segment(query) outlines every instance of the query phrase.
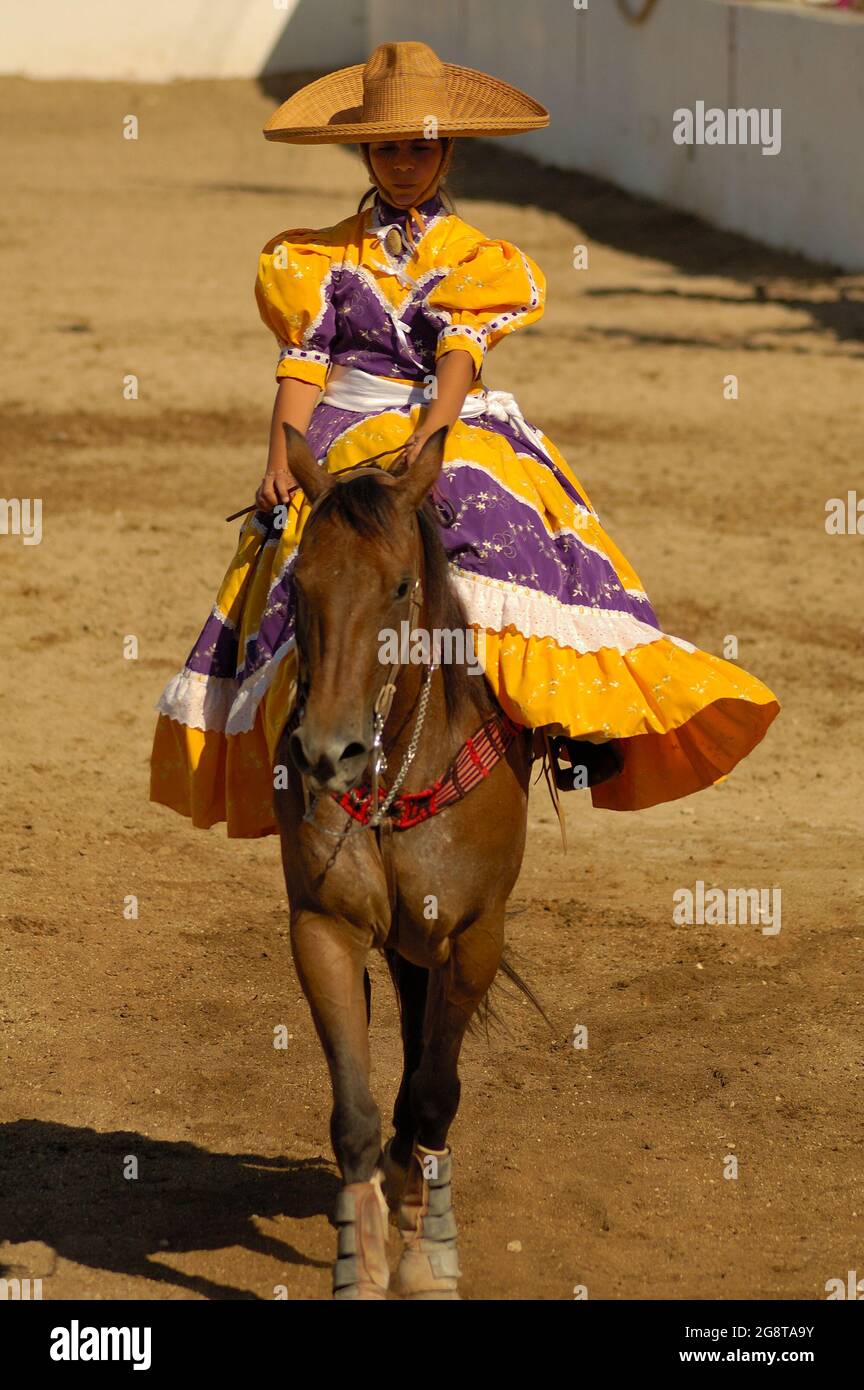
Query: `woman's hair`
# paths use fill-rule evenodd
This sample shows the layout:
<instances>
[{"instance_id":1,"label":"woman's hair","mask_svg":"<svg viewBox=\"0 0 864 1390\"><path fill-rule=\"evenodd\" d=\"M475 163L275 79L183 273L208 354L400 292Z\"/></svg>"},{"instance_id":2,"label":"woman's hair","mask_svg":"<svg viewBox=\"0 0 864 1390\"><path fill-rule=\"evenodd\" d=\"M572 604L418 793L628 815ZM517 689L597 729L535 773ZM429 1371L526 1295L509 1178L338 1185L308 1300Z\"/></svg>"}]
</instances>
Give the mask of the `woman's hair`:
<instances>
[{"instance_id":1,"label":"woman's hair","mask_svg":"<svg viewBox=\"0 0 864 1390\"><path fill-rule=\"evenodd\" d=\"M455 141L455 137L445 137L440 140L442 148L442 162L448 171L452 161L452 157ZM447 187L446 173L437 188L437 193L450 213L456 213L455 205ZM380 191L374 183L360 199L357 209L358 214L363 211L365 206L374 195ZM357 149L369 169L369 143L358 145Z\"/></svg>"}]
</instances>

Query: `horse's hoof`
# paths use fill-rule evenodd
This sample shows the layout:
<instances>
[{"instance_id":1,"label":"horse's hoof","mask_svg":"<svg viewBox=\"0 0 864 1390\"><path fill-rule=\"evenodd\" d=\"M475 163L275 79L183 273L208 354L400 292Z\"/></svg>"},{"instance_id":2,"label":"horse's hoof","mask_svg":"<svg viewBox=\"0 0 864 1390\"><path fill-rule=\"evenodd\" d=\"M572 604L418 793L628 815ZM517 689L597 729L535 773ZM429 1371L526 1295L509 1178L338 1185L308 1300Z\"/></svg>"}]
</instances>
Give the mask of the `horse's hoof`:
<instances>
[{"instance_id":1,"label":"horse's hoof","mask_svg":"<svg viewBox=\"0 0 864 1390\"><path fill-rule=\"evenodd\" d=\"M352 1299L381 1301L386 1299L389 1280L389 1266L387 1256L387 1207L381 1188L381 1175L377 1172L370 1181L345 1184L337 1198L335 1218L338 1230L337 1257L333 1269L333 1300Z\"/></svg>"},{"instance_id":2,"label":"horse's hoof","mask_svg":"<svg viewBox=\"0 0 864 1390\"><path fill-rule=\"evenodd\" d=\"M437 1153L415 1144L398 1221L403 1240L403 1251L396 1277L396 1290L404 1299L458 1300L457 1281L461 1274L456 1245L457 1228L451 1205L451 1156L449 1150Z\"/></svg>"}]
</instances>

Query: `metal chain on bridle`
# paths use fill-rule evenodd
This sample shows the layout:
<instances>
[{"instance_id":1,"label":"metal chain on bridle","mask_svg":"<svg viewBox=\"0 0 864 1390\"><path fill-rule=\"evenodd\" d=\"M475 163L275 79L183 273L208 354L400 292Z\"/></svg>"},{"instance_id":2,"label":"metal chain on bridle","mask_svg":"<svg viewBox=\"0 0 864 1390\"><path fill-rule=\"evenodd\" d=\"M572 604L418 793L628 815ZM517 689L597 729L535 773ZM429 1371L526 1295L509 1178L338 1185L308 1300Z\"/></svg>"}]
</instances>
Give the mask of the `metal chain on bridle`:
<instances>
[{"instance_id":1,"label":"metal chain on bridle","mask_svg":"<svg viewBox=\"0 0 864 1390\"><path fill-rule=\"evenodd\" d=\"M413 733L401 761L398 771L384 800L379 802L380 778L388 766L383 744L383 733L387 715L376 703L372 749L372 812L365 823L349 820L342 830L336 831L319 823L315 818L320 795L307 791L305 778L301 778L308 804L302 821L314 825L323 835L342 840L353 834L376 829L382 825L402 785L416 754L425 719L433 675L437 667L433 661L426 669L417 706L417 711ZM381 694L394 688L388 684L383 687ZM393 697L391 692L386 702L388 709Z\"/></svg>"}]
</instances>

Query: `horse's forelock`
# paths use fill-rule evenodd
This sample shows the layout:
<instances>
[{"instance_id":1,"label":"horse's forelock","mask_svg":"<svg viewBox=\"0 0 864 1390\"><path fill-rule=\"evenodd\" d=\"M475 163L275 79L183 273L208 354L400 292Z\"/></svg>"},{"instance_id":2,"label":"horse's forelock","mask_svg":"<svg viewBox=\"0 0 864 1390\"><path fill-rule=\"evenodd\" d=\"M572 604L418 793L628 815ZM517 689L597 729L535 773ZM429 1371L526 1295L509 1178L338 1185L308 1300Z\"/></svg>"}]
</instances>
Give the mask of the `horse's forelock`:
<instances>
[{"instance_id":1,"label":"horse's forelock","mask_svg":"<svg viewBox=\"0 0 864 1390\"><path fill-rule=\"evenodd\" d=\"M327 519L340 521L366 539L386 538L398 521L398 508L393 488L371 474L336 482L324 493L315 507L312 525Z\"/></svg>"}]
</instances>

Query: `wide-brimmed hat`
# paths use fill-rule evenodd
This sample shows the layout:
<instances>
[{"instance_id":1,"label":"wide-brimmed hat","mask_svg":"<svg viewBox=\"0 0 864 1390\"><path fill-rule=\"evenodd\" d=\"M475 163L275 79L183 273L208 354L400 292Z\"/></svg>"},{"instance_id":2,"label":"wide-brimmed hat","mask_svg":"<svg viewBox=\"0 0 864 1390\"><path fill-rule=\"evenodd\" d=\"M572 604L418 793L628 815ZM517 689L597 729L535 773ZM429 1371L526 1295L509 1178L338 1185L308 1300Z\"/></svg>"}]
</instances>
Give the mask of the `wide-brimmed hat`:
<instances>
[{"instance_id":1,"label":"wide-brimmed hat","mask_svg":"<svg viewBox=\"0 0 864 1390\"><path fill-rule=\"evenodd\" d=\"M548 110L519 89L483 72L443 62L425 43L408 41L379 44L366 63L340 69L307 85L290 97L270 118L264 128L266 139L296 143L362 143L385 138L409 138L423 134L430 138L507 136L549 125Z\"/></svg>"}]
</instances>

